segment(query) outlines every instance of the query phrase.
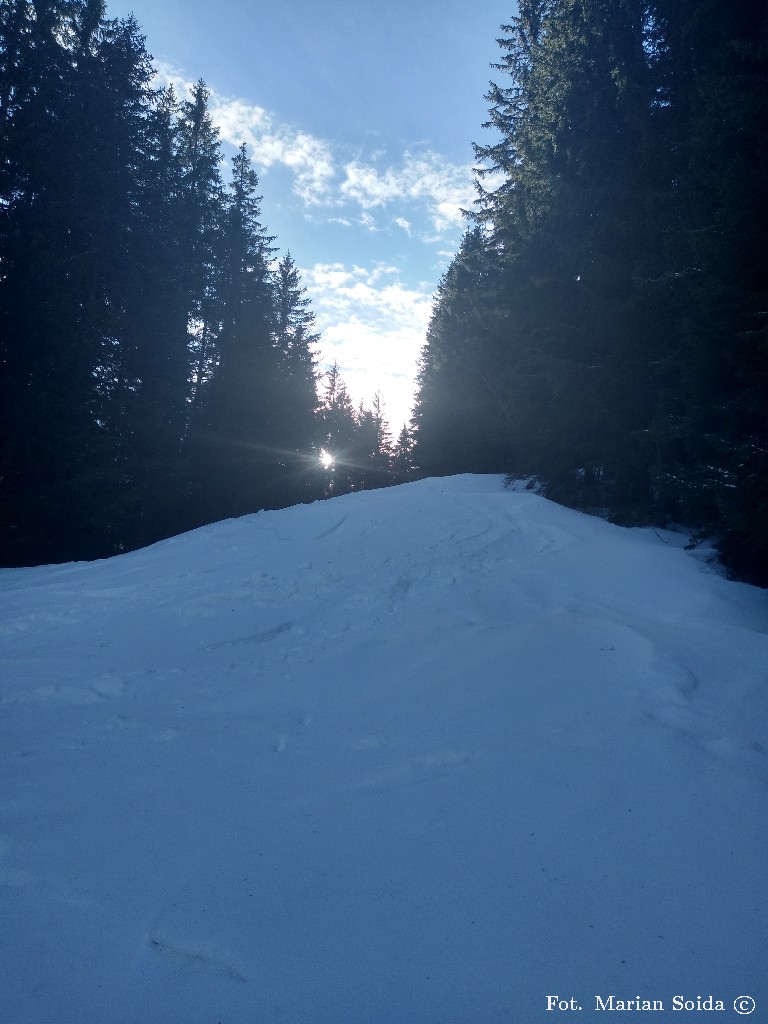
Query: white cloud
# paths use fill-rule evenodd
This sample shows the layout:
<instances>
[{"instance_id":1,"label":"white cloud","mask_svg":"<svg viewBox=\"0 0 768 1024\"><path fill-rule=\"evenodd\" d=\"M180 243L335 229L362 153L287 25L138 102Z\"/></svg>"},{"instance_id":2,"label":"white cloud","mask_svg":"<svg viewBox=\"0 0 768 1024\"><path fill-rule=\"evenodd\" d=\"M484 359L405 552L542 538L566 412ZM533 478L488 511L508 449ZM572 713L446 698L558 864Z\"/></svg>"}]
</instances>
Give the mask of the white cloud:
<instances>
[{"instance_id":1,"label":"white cloud","mask_svg":"<svg viewBox=\"0 0 768 1024\"><path fill-rule=\"evenodd\" d=\"M379 230L376 224L374 217L365 210L355 222L370 232L375 232Z\"/></svg>"},{"instance_id":2,"label":"white cloud","mask_svg":"<svg viewBox=\"0 0 768 1024\"><path fill-rule=\"evenodd\" d=\"M399 164L378 169L384 153L378 151L369 153L366 157L344 162L338 147L295 126L280 123L270 111L243 99L226 97L209 86L211 118L219 127L222 139L236 147L243 141L248 144L255 167L262 171L281 164L293 174L293 191L308 213L322 207L339 209L339 215L333 220L348 225L357 224L372 232L379 230L372 210L397 206L392 222L411 235L418 212L427 217L432 232L421 239L430 244L448 234L454 234L463 223L461 209L471 206L474 198L472 165L451 164L442 155L428 149L405 152ZM179 96L186 96L193 85L178 68L160 62L157 74L158 84L173 84ZM407 220L404 207L410 212Z\"/></svg>"},{"instance_id":3,"label":"white cloud","mask_svg":"<svg viewBox=\"0 0 768 1024\"><path fill-rule=\"evenodd\" d=\"M355 265L349 268L340 263L330 264L317 264L301 274L311 296L315 313L337 321L355 314L377 322L386 316L388 323L398 327L415 327L424 333L430 315L432 294L429 285L417 289L405 287L400 281L397 268L380 263L369 269Z\"/></svg>"},{"instance_id":4,"label":"white cloud","mask_svg":"<svg viewBox=\"0 0 768 1024\"><path fill-rule=\"evenodd\" d=\"M344 169L345 178L340 187L341 196L356 202L365 210L388 206L393 203L419 203L426 207L433 229L439 234L455 229L463 224L462 208L470 207L474 198L472 165L449 164L440 154L427 150L419 153L405 152L401 165L380 171L370 163L364 163L358 160L347 164Z\"/></svg>"},{"instance_id":5,"label":"white cloud","mask_svg":"<svg viewBox=\"0 0 768 1024\"><path fill-rule=\"evenodd\" d=\"M336 173L332 149L328 143L294 127L275 123L272 117L267 111L236 99L225 99L212 92L211 101L211 115L220 128L222 138L234 146L244 141L248 144L256 167L267 169L276 164L282 164L294 173L294 191L307 206L326 204L332 195L332 183Z\"/></svg>"},{"instance_id":6,"label":"white cloud","mask_svg":"<svg viewBox=\"0 0 768 1024\"><path fill-rule=\"evenodd\" d=\"M383 263L369 268L334 263L316 265L301 273L322 333L320 358L325 365L337 360L354 402L369 404L373 396L372 390L380 389L385 399L385 415L395 432L410 418L414 397L414 378L432 307L432 286L425 284L417 288L407 287L401 282L397 268Z\"/></svg>"}]
</instances>

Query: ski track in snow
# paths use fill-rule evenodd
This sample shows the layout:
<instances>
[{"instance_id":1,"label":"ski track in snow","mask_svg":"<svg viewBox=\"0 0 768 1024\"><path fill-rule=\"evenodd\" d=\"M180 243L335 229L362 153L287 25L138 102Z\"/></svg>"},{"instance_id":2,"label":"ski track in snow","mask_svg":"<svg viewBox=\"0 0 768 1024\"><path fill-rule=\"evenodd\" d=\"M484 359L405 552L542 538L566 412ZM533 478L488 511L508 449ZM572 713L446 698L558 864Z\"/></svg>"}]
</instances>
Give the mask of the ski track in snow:
<instances>
[{"instance_id":1,"label":"ski track in snow","mask_svg":"<svg viewBox=\"0 0 768 1024\"><path fill-rule=\"evenodd\" d=\"M232 520L105 562L0 572L0 750L0 885L9 969L0 1000L13 1024L228 1020L394 1024L490 1024L496 1020L545 1021L548 993L645 992L652 998L732 986L768 1000L761 964L766 941L765 816L768 775L768 600L762 592L723 579L682 548L682 538L620 529L523 492L505 491L497 478L458 476Z\"/></svg>"}]
</instances>

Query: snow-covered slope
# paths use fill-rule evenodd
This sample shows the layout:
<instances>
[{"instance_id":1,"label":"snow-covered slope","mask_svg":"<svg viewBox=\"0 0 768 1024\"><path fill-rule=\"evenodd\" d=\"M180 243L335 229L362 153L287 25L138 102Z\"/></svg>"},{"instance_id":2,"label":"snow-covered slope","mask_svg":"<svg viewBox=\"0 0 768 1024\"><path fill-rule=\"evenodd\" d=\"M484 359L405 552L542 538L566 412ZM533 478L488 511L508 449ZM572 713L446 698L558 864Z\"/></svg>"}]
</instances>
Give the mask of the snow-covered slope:
<instances>
[{"instance_id":1,"label":"snow-covered slope","mask_svg":"<svg viewBox=\"0 0 768 1024\"><path fill-rule=\"evenodd\" d=\"M9 1024L483 1024L547 1021L573 1013L547 1010L547 996L577 1000L581 1022L597 1018L595 998L661 1000L667 1020L737 1020L732 1000L748 994L758 1002L753 1020L767 1020L768 594L719 577L672 535L624 530L554 505L531 493L506 491L496 477L458 477L418 483L225 522L110 561L0 572L0 1018ZM721 999L727 1012L702 1015L673 1009L673 996Z\"/></svg>"}]
</instances>

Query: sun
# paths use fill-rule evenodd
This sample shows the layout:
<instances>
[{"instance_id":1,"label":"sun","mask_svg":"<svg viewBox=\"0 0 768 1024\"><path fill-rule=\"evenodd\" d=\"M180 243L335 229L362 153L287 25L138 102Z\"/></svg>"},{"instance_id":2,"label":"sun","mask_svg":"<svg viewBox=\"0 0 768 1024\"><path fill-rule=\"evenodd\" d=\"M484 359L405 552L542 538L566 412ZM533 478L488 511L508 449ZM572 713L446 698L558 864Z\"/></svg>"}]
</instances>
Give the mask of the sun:
<instances>
[{"instance_id":1,"label":"sun","mask_svg":"<svg viewBox=\"0 0 768 1024\"><path fill-rule=\"evenodd\" d=\"M334 464L334 459L332 455L324 449L321 449L320 454L320 462L324 468L328 469Z\"/></svg>"}]
</instances>

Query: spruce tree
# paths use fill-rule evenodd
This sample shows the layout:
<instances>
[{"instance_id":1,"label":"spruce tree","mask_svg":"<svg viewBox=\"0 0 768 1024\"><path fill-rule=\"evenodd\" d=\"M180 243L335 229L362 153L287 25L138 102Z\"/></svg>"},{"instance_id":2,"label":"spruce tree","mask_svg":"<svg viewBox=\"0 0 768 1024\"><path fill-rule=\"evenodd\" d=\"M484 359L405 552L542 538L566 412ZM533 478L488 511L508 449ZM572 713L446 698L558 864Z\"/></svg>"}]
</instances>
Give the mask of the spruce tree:
<instances>
[{"instance_id":1,"label":"spruce tree","mask_svg":"<svg viewBox=\"0 0 768 1024\"><path fill-rule=\"evenodd\" d=\"M335 360L325 375L326 383L319 412L319 422L320 450L328 455L329 461L325 467L325 494L334 496L354 489L358 478L358 470L355 465L356 445L356 415L347 388L342 378L338 364Z\"/></svg>"},{"instance_id":2,"label":"spruce tree","mask_svg":"<svg viewBox=\"0 0 768 1024\"><path fill-rule=\"evenodd\" d=\"M514 428L512 401L503 378L501 296L492 252L487 246L482 229L474 228L466 233L458 253L440 282L421 359L417 397L413 420L416 440L415 457L421 473L439 475L463 471L509 471Z\"/></svg>"},{"instance_id":3,"label":"spruce tree","mask_svg":"<svg viewBox=\"0 0 768 1024\"><path fill-rule=\"evenodd\" d=\"M215 360L194 411L193 430L195 485L200 495L199 514L203 522L251 512L271 504L271 489L280 470L279 419L275 393L279 370L272 340L274 329L273 293L269 270L272 240L261 225L258 181L243 143L232 162L232 180L227 190L221 235L218 244L217 300L220 319L215 339Z\"/></svg>"},{"instance_id":4,"label":"spruce tree","mask_svg":"<svg viewBox=\"0 0 768 1024\"><path fill-rule=\"evenodd\" d=\"M413 460L413 451L414 445L412 432L406 423L404 424L393 447L391 460L392 478L394 483L403 483L408 481L414 476L415 468Z\"/></svg>"},{"instance_id":5,"label":"spruce tree","mask_svg":"<svg viewBox=\"0 0 768 1024\"><path fill-rule=\"evenodd\" d=\"M377 391L372 399L371 414L375 429L375 442L371 457L371 468L369 472L369 487L387 486L392 482L392 469L393 447L390 427L385 415L385 401L381 392Z\"/></svg>"},{"instance_id":6,"label":"spruce tree","mask_svg":"<svg viewBox=\"0 0 768 1024\"><path fill-rule=\"evenodd\" d=\"M3 542L8 545L7 561L35 561L103 553L122 544L120 496L125 436L114 398L121 382L120 348L127 281L128 239L135 222L134 159L150 97L151 66L135 22L105 21L101 3L13 5L11 21L4 23L3 133L10 150L3 168L2 280L0 290L3 379L0 395L3 421Z\"/></svg>"},{"instance_id":7,"label":"spruce tree","mask_svg":"<svg viewBox=\"0 0 768 1024\"><path fill-rule=\"evenodd\" d=\"M651 431L657 443L657 485L665 514L719 539L722 556L737 572L757 582L768 583L768 316L768 289L764 268L765 235L768 230L768 192L765 171L768 149L768 14L763 3L728 4L714 0L705 12L699 3L659 3L659 19L667 44L665 59L669 149L672 155L675 185L665 237L669 265L662 284L674 318L658 412Z\"/></svg>"},{"instance_id":8,"label":"spruce tree","mask_svg":"<svg viewBox=\"0 0 768 1024\"><path fill-rule=\"evenodd\" d=\"M652 57L646 43L651 24L647 4L610 1L586 4L578 0L554 0L545 4L521 5L521 15L511 27L502 68L516 76L512 88L492 90L492 124L503 132L501 143L478 148L478 154L507 177L497 193L480 192L480 213L505 261L510 314L527 324L523 332L512 322L513 347L533 356L542 402L533 422L522 429L537 438L535 462L557 496L646 511L650 501L650 482L642 437L652 411L651 365L656 357L655 340L648 335L635 290L636 278L654 272L650 255L659 248L654 202L660 186L653 154L656 85ZM583 482L594 484L594 498L581 493Z\"/></svg>"},{"instance_id":9,"label":"spruce tree","mask_svg":"<svg viewBox=\"0 0 768 1024\"><path fill-rule=\"evenodd\" d=\"M496 466L539 476L551 496L631 522L667 517L717 536L725 560L752 579L768 581L768 464L767 291L762 259L768 204L765 186L768 19L764 4L659 0L521 0L517 17L505 28L499 69L507 80L490 88L490 125L497 138L476 150L482 162L475 215L483 234L467 238L440 286L423 356L416 410L416 459L423 473L477 468L497 444Z\"/></svg>"},{"instance_id":10,"label":"spruce tree","mask_svg":"<svg viewBox=\"0 0 768 1024\"><path fill-rule=\"evenodd\" d=\"M181 102L171 90L151 89L152 67L136 22L107 20L101 0L41 0L32 4L14 1L0 5L0 319L0 545L5 565L101 556L144 544L204 521L304 498L315 493L296 474L297 465L314 468L315 419L314 322L290 256L273 273L271 240L260 225L257 180L244 147L233 161L233 183L225 190L220 177L220 142L208 109L208 91L201 80Z\"/></svg>"},{"instance_id":11,"label":"spruce tree","mask_svg":"<svg viewBox=\"0 0 768 1024\"><path fill-rule=\"evenodd\" d=\"M318 407L316 358L314 349L319 339L314 315L297 267L289 251L278 263L273 274L274 308L274 328L272 341L277 362L276 399L281 440L281 463L284 469L283 477L276 485L286 503L318 497L319 440L317 415Z\"/></svg>"}]
</instances>

